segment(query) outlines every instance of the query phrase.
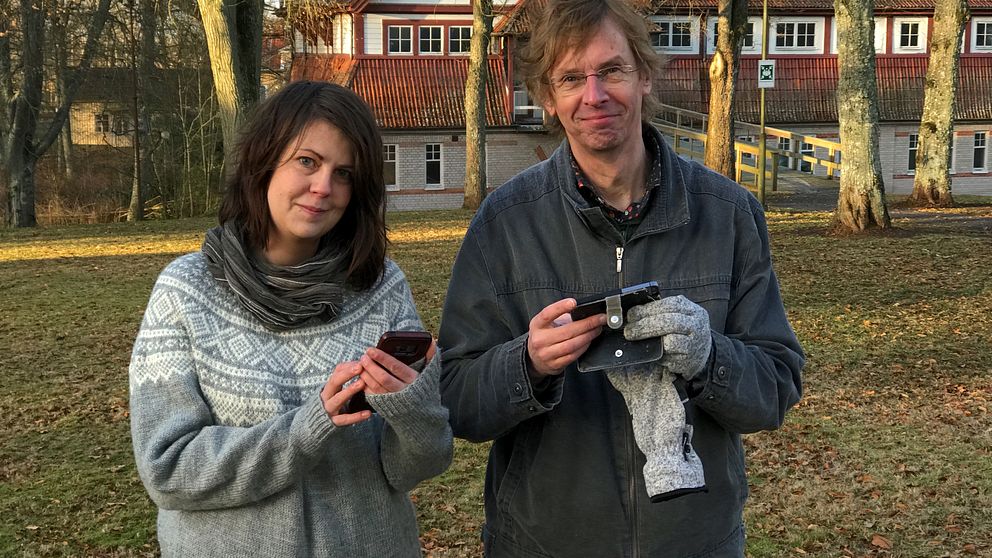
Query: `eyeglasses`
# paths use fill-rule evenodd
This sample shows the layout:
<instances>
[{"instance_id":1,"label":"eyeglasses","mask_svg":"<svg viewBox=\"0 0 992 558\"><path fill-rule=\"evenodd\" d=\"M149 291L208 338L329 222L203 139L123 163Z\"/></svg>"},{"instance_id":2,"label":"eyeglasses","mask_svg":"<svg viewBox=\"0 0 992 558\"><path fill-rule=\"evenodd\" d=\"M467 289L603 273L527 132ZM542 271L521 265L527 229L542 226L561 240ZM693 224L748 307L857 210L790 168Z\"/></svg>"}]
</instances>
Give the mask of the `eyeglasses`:
<instances>
[{"instance_id":1,"label":"eyeglasses","mask_svg":"<svg viewBox=\"0 0 992 558\"><path fill-rule=\"evenodd\" d=\"M605 67L591 73L568 73L550 79L550 83L559 94L568 95L579 92L585 85L587 78L595 76L606 88L630 81L630 74L638 70L635 66L626 64Z\"/></svg>"}]
</instances>

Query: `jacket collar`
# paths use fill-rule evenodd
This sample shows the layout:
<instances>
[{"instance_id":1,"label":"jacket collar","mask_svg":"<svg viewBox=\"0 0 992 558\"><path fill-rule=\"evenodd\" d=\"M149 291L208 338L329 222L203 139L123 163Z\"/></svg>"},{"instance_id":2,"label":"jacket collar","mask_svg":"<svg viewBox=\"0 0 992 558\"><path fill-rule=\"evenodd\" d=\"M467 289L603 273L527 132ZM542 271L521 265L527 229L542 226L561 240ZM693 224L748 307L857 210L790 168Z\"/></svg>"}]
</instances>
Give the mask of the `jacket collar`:
<instances>
[{"instance_id":1,"label":"jacket collar","mask_svg":"<svg viewBox=\"0 0 992 558\"><path fill-rule=\"evenodd\" d=\"M661 182L651 197L634 237L665 231L686 224L690 219L685 182L679 158L667 144L659 131L648 124L644 122L645 134L652 134L657 139L661 152ZM558 178L560 190L575 210L592 229L600 233L617 232L599 207L592 205L578 192L575 176L572 171L569 159L569 147L567 137L555 152L551 161Z\"/></svg>"}]
</instances>

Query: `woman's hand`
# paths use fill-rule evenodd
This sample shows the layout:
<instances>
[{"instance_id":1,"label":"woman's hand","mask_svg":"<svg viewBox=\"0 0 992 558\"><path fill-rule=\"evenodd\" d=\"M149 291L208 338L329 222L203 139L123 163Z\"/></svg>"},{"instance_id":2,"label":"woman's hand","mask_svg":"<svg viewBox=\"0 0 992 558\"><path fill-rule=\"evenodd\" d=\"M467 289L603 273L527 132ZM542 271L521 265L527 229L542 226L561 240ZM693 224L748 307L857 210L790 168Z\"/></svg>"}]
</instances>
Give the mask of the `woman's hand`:
<instances>
[{"instance_id":1,"label":"woman's hand","mask_svg":"<svg viewBox=\"0 0 992 558\"><path fill-rule=\"evenodd\" d=\"M418 375L418 372L389 354L377 348L369 348L360 360L362 370L361 379L366 384L365 393L380 394L398 392L414 382ZM432 341L425 358L425 362L431 362L436 350L436 342Z\"/></svg>"},{"instance_id":2,"label":"woman's hand","mask_svg":"<svg viewBox=\"0 0 992 558\"><path fill-rule=\"evenodd\" d=\"M362 373L363 367L359 362L352 361L338 364L328 379L320 394L321 399L325 410L335 426L346 426L356 424L370 418L371 412L366 410L355 413L341 413L344 406L352 397L366 387L365 381L360 377L345 388L344 386L348 381Z\"/></svg>"}]
</instances>

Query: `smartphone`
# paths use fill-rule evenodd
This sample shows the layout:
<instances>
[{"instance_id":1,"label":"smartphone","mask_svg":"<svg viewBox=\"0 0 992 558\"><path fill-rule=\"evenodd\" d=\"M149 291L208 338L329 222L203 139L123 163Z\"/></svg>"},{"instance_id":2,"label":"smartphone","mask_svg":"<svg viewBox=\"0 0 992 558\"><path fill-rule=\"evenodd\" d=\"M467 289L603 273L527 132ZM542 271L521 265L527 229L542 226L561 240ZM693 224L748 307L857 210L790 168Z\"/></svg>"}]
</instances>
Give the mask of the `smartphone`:
<instances>
[{"instance_id":1,"label":"smartphone","mask_svg":"<svg viewBox=\"0 0 992 558\"><path fill-rule=\"evenodd\" d=\"M616 327L608 321L608 325L615 329L621 326L625 320L627 311L634 306L640 305L660 298L660 291L657 282L651 281L607 292L578 300L577 306L570 312L572 319L576 321L597 314L607 313L609 318L613 318L614 312L623 312ZM619 296L619 308L615 309L608 308L607 299Z\"/></svg>"},{"instance_id":2,"label":"smartphone","mask_svg":"<svg viewBox=\"0 0 992 558\"><path fill-rule=\"evenodd\" d=\"M425 358L433 340L431 333L420 331L386 331L380 338L377 344L377 348L391 355L402 363L409 365ZM345 404L344 413L354 413L364 410L375 411L368 402L365 394L363 390L356 394Z\"/></svg>"}]
</instances>

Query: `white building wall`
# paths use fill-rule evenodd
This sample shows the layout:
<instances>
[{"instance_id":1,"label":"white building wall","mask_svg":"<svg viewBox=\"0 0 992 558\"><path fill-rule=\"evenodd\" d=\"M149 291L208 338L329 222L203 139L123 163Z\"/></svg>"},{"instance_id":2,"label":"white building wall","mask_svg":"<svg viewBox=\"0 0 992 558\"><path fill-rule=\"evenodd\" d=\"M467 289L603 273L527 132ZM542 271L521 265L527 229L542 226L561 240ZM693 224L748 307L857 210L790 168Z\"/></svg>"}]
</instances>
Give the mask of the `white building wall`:
<instances>
[{"instance_id":1,"label":"white building wall","mask_svg":"<svg viewBox=\"0 0 992 558\"><path fill-rule=\"evenodd\" d=\"M412 132L383 132L383 143L396 145L396 186L387 193L387 201L389 210L414 210L460 208L464 197L465 165L465 137L463 132L417 134ZM546 156L550 155L559 142L546 133L503 131L490 131L487 136L487 176L490 188L496 188L524 169L540 161L539 151ZM425 185L426 171L425 146L429 143L440 143L442 151L442 188Z\"/></svg>"},{"instance_id":2,"label":"white building wall","mask_svg":"<svg viewBox=\"0 0 992 558\"><path fill-rule=\"evenodd\" d=\"M472 14L367 14L364 19L365 55L384 55L384 26L394 22L399 25L404 22L429 20L431 22L454 21L471 22ZM413 36L414 41L418 38Z\"/></svg>"}]
</instances>

